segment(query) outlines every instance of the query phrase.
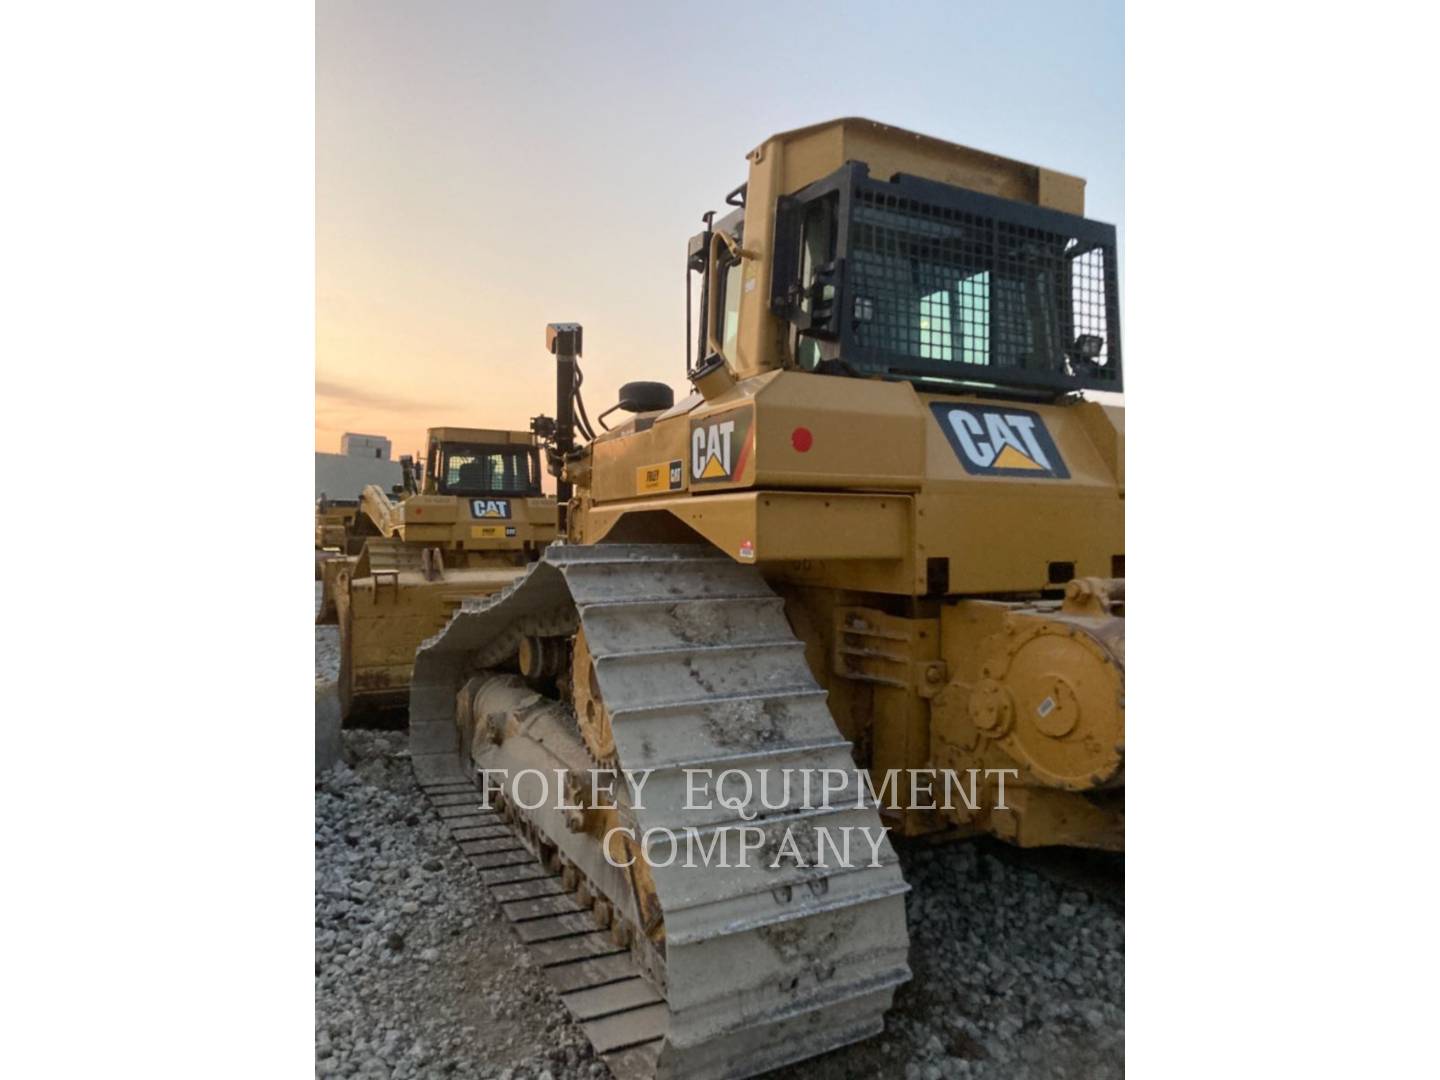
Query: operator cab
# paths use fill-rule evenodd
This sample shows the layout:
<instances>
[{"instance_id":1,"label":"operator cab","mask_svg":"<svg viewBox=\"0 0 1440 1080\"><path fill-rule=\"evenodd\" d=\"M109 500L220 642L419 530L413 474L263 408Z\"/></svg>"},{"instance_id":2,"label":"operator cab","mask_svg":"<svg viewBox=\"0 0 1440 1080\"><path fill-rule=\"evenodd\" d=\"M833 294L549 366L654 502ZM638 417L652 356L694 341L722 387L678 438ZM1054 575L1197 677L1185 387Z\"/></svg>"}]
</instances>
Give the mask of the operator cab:
<instances>
[{"instance_id":1,"label":"operator cab","mask_svg":"<svg viewBox=\"0 0 1440 1080\"><path fill-rule=\"evenodd\" d=\"M1024 197L1009 198L890 168L875 176L865 161L853 160L753 211L748 227L767 235L746 235L747 183L726 196L734 210L725 216L705 215L706 230L690 240L687 269L700 275L699 366L687 361L688 372L711 369L721 359L740 374L778 366L825 374L909 380L925 391L993 394L1044 400L1084 390L1122 391L1116 229L1057 207L1083 210L1083 182L1015 162L862 121L840 121L776 138L776 142L823 129L857 131L888 148L900 142L911 168L975 176L977 184ZM778 355L741 356L742 318L779 323L769 340L785 341ZM1060 193L1046 204L1047 183ZM752 177L764 154L752 154Z\"/></svg>"},{"instance_id":2,"label":"operator cab","mask_svg":"<svg viewBox=\"0 0 1440 1080\"><path fill-rule=\"evenodd\" d=\"M531 442L524 443L477 438L456 438L446 433L431 431L425 473L425 493L466 497L498 496L537 497L542 496L538 448ZM488 433L476 431L473 435L482 436Z\"/></svg>"}]
</instances>

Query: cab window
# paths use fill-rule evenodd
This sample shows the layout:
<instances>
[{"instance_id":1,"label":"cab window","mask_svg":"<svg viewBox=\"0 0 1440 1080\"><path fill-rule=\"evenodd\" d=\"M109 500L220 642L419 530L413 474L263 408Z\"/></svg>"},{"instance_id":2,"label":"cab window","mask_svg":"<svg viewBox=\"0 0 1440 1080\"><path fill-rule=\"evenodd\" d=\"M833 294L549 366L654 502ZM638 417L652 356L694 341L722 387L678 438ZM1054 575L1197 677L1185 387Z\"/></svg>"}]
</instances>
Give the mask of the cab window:
<instances>
[{"instance_id":1,"label":"cab window","mask_svg":"<svg viewBox=\"0 0 1440 1080\"><path fill-rule=\"evenodd\" d=\"M724 356L733 363L736 357L736 345L738 337L740 299L742 291L742 262L737 259L725 269L722 284L722 295L721 316L723 320L719 335Z\"/></svg>"},{"instance_id":2,"label":"cab window","mask_svg":"<svg viewBox=\"0 0 1440 1080\"><path fill-rule=\"evenodd\" d=\"M442 493L464 495L509 494L538 494L540 487L537 451L532 447L509 446L501 447L462 444L450 444L442 447L439 486Z\"/></svg>"}]
</instances>

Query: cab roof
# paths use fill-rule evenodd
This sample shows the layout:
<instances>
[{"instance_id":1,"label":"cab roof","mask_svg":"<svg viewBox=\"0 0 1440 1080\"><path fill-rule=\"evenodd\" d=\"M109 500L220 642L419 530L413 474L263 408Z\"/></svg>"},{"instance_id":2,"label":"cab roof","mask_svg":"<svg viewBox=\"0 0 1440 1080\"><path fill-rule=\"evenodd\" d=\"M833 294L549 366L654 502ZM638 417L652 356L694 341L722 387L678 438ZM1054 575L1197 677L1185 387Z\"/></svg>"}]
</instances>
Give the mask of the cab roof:
<instances>
[{"instance_id":1,"label":"cab roof","mask_svg":"<svg viewBox=\"0 0 1440 1080\"><path fill-rule=\"evenodd\" d=\"M491 429L478 429L462 427L435 427L427 430L427 440L432 442L437 440L443 443L468 443L531 446L535 445L534 435L527 431L510 431Z\"/></svg>"}]
</instances>

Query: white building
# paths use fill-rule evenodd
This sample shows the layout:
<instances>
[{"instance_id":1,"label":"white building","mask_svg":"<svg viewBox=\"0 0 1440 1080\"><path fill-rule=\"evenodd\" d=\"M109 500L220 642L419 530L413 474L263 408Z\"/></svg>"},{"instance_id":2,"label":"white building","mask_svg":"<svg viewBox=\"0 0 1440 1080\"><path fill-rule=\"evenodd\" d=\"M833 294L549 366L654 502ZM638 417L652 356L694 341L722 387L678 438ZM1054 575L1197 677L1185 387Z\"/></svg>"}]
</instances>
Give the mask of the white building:
<instances>
[{"instance_id":1,"label":"white building","mask_svg":"<svg viewBox=\"0 0 1440 1080\"><path fill-rule=\"evenodd\" d=\"M352 433L346 432L341 437L340 451L342 455L367 458L388 461L391 457L391 442L386 436Z\"/></svg>"},{"instance_id":2,"label":"white building","mask_svg":"<svg viewBox=\"0 0 1440 1080\"><path fill-rule=\"evenodd\" d=\"M390 461L391 441L383 436L352 433L346 432L341 437L341 454L315 452L315 496L317 501L322 494L333 500L357 500L364 487L370 484L378 484L388 492L403 483L400 463Z\"/></svg>"}]
</instances>

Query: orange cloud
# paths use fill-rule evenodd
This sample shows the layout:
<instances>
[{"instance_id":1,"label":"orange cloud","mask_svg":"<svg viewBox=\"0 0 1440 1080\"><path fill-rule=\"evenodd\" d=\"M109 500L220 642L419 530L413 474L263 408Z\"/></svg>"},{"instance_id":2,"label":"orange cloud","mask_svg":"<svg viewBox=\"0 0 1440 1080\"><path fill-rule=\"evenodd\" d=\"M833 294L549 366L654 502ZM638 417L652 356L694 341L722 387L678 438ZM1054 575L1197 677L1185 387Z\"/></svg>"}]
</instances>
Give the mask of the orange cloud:
<instances>
[{"instance_id":1,"label":"orange cloud","mask_svg":"<svg viewBox=\"0 0 1440 1080\"><path fill-rule=\"evenodd\" d=\"M338 409L376 409L388 412L430 412L443 409L445 404L436 400L418 400L356 384L331 379L317 378L315 388L318 412L321 408Z\"/></svg>"}]
</instances>

